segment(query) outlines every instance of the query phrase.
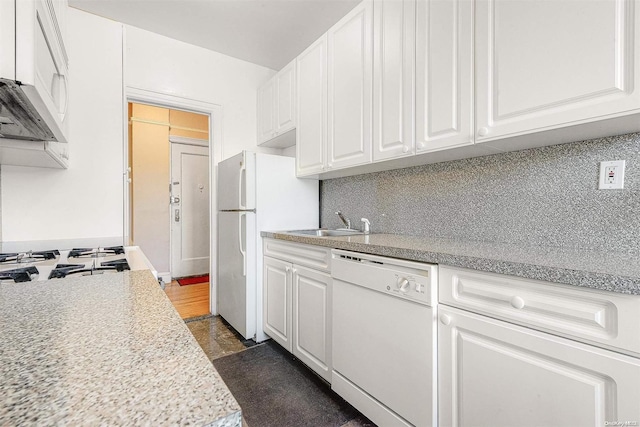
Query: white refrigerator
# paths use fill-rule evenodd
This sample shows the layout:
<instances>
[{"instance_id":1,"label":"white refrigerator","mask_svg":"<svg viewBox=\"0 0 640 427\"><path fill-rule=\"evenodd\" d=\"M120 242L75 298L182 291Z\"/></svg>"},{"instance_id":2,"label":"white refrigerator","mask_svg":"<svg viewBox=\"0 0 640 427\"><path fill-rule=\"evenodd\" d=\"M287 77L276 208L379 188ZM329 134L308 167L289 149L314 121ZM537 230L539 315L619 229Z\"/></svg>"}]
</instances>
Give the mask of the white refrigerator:
<instances>
[{"instance_id":1,"label":"white refrigerator","mask_svg":"<svg viewBox=\"0 0 640 427\"><path fill-rule=\"evenodd\" d=\"M219 314L244 337L261 342L268 338L263 332L262 299L262 283L263 263L261 231L314 228L319 226L319 183L315 180L295 178L295 158L244 151L218 164L218 268L217 281Z\"/></svg>"}]
</instances>

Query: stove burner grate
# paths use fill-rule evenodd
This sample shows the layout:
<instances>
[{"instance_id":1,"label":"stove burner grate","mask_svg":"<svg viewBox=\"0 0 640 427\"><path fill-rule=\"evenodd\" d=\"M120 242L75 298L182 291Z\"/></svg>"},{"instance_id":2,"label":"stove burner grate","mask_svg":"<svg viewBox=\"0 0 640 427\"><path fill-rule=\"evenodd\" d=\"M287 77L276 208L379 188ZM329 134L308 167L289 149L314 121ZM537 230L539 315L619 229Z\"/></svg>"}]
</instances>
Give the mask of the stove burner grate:
<instances>
[{"instance_id":1,"label":"stove burner grate","mask_svg":"<svg viewBox=\"0 0 640 427\"><path fill-rule=\"evenodd\" d=\"M51 272L48 278L50 279L59 278L64 278L70 275L85 273L89 273L86 275L101 274L107 271L121 272L126 270L130 270L129 264L125 258L115 260L102 262L99 267L95 266L88 266L84 264L58 264Z\"/></svg>"},{"instance_id":2,"label":"stove burner grate","mask_svg":"<svg viewBox=\"0 0 640 427\"><path fill-rule=\"evenodd\" d=\"M112 246L114 247L94 248L75 248L70 251L68 255L68 258L93 257L95 258L97 257L111 255L119 255L125 253L123 246Z\"/></svg>"},{"instance_id":3,"label":"stove burner grate","mask_svg":"<svg viewBox=\"0 0 640 427\"><path fill-rule=\"evenodd\" d=\"M64 264L60 263L62 264L57 264L48 277L48 279L59 278L64 278L68 274L75 272L75 270L81 270L85 269L85 264Z\"/></svg>"},{"instance_id":4,"label":"stove burner grate","mask_svg":"<svg viewBox=\"0 0 640 427\"><path fill-rule=\"evenodd\" d=\"M31 251L20 253L0 253L0 263L21 263L36 262L53 259L54 259L61 254L58 250L49 250L45 251Z\"/></svg>"},{"instance_id":5,"label":"stove burner grate","mask_svg":"<svg viewBox=\"0 0 640 427\"><path fill-rule=\"evenodd\" d=\"M35 274L39 274L39 270L35 267L32 266L28 267L2 271L0 273L0 280L11 280L16 283L25 282L31 281L31 276Z\"/></svg>"}]
</instances>

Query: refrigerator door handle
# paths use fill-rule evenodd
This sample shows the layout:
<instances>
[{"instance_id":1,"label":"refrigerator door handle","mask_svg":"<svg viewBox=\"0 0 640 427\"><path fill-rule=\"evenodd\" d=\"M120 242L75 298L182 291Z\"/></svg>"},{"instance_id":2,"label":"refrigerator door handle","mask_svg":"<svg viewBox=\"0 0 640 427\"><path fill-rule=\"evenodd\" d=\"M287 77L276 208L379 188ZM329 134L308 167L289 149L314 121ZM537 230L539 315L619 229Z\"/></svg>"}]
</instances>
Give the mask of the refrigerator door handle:
<instances>
[{"instance_id":1,"label":"refrigerator door handle","mask_svg":"<svg viewBox=\"0 0 640 427\"><path fill-rule=\"evenodd\" d=\"M240 213L238 224L239 226L238 234L239 242L239 249L242 256L243 276L246 276L247 273L246 268L246 252L243 248L244 243L243 234L243 218L245 221L245 230L246 228L246 213Z\"/></svg>"},{"instance_id":2,"label":"refrigerator door handle","mask_svg":"<svg viewBox=\"0 0 640 427\"><path fill-rule=\"evenodd\" d=\"M240 209L246 209L245 203L244 205L243 202L243 193L244 185L246 185L246 168L243 163L243 165L240 170L239 176L238 195L238 202Z\"/></svg>"}]
</instances>

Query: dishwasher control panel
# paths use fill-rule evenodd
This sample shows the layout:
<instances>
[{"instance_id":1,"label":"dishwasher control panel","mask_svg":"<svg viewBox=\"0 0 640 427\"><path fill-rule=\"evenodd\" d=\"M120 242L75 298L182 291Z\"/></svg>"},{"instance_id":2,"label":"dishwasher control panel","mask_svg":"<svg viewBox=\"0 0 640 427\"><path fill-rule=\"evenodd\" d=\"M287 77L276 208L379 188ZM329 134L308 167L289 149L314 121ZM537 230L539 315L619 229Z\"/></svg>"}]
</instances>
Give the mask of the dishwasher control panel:
<instances>
[{"instance_id":1,"label":"dishwasher control panel","mask_svg":"<svg viewBox=\"0 0 640 427\"><path fill-rule=\"evenodd\" d=\"M332 274L333 278L405 299L428 305L434 305L437 301L437 265L415 262L338 250L332 250Z\"/></svg>"},{"instance_id":2,"label":"dishwasher control panel","mask_svg":"<svg viewBox=\"0 0 640 427\"><path fill-rule=\"evenodd\" d=\"M419 299L419 295L425 294L425 289L429 289L429 282L428 271L425 271L425 276L408 274L405 272L395 272L395 286L391 285L387 285L387 291L396 292L402 295L411 296L417 296ZM418 295L411 295L416 294Z\"/></svg>"}]
</instances>

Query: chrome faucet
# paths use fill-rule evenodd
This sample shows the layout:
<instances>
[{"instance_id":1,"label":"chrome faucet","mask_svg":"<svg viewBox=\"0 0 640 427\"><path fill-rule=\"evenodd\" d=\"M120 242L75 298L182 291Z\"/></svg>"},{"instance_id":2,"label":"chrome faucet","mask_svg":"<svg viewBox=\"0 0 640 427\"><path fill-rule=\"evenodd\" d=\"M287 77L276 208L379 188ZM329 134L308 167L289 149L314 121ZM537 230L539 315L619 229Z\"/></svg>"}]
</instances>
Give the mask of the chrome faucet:
<instances>
[{"instance_id":1,"label":"chrome faucet","mask_svg":"<svg viewBox=\"0 0 640 427\"><path fill-rule=\"evenodd\" d=\"M347 229L351 229L351 221L347 218L345 218L341 211L340 211L335 212L335 213L343 223L346 227Z\"/></svg>"},{"instance_id":2,"label":"chrome faucet","mask_svg":"<svg viewBox=\"0 0 640 427\"><path fill-rule=\"evenodd\" d=\"M366 218L361 218L361 222L363 223L363 230L362 230L364 234L370 234L370 228L371 224L369 220Z\"/></svg>"}]
</instances>

